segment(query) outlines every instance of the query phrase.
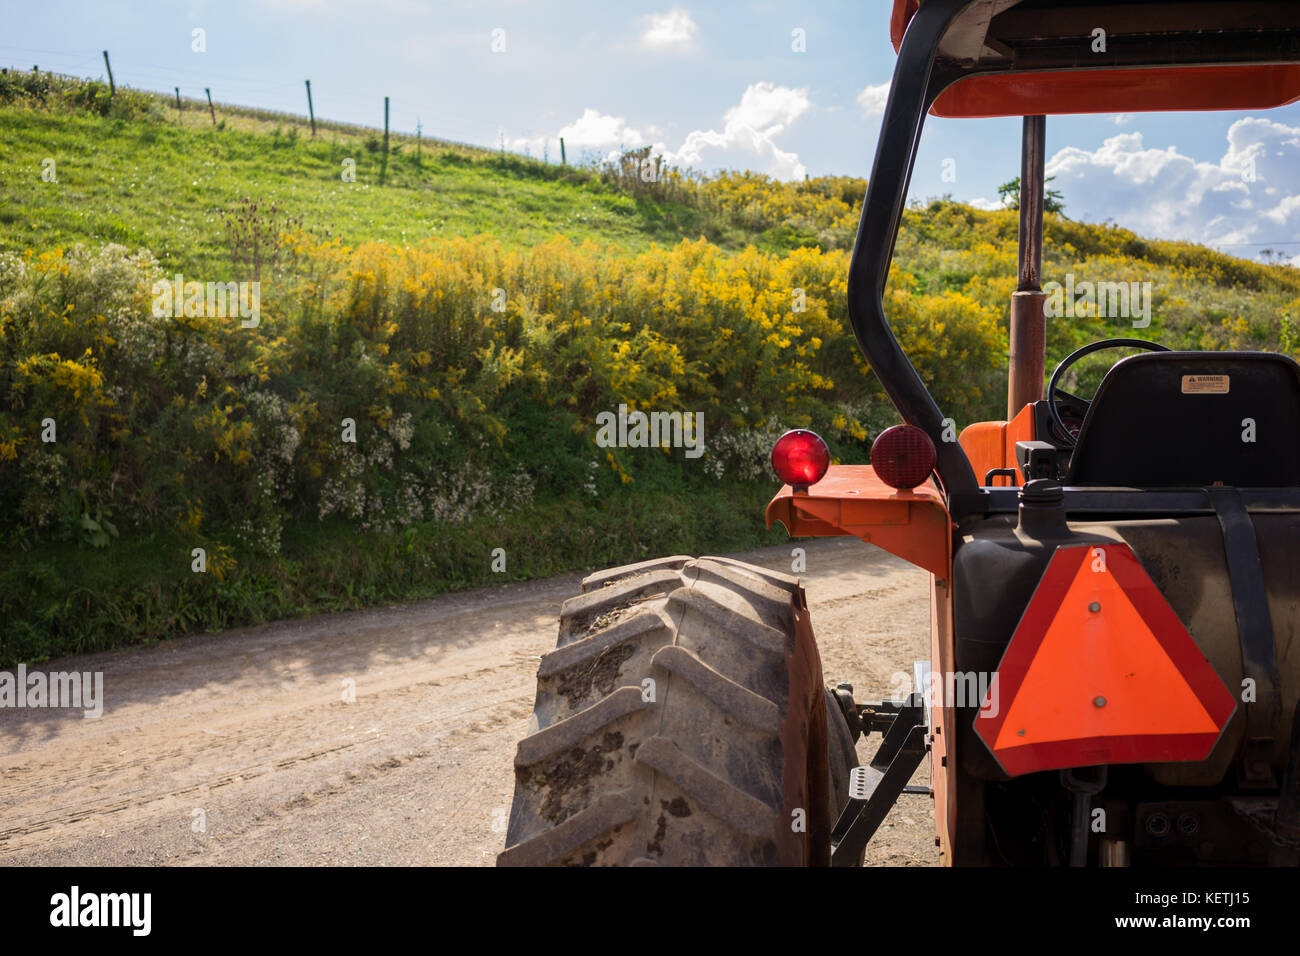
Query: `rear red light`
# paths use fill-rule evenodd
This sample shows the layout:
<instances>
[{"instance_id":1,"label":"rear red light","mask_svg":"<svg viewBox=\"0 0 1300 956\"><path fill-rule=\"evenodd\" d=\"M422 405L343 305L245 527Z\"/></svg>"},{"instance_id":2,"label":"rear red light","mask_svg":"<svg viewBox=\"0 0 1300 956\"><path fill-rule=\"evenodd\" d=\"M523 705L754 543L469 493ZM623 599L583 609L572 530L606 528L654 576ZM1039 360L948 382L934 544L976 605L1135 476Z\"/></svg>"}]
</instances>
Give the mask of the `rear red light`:
<instances>
[{"instance_id":1,"label":"rear red light","mask_svg":"<svg viewBox=\"0 0 1300 956\"><path fill-rule=\"evenodd\" d=\"M774 445L772 452L772 465L780 480L797 490L805 489L823 478L830 464L830 451L824 440L814 432L802 429L794 429L783 434Z\"/></svg>"},{"instance_id":2,"label":"rear red light","mask_svg":"<svg viewBox=\"0 0 1300 956\"><path fill-rule=\"evenodd\" d=\"M874 441L871 451L871 463L880 479L896 489L911 490L929 478L936 465L936 450L928 435L919 428L909 425L898 425L884 430Z\"/></svg>"}]
</instances>

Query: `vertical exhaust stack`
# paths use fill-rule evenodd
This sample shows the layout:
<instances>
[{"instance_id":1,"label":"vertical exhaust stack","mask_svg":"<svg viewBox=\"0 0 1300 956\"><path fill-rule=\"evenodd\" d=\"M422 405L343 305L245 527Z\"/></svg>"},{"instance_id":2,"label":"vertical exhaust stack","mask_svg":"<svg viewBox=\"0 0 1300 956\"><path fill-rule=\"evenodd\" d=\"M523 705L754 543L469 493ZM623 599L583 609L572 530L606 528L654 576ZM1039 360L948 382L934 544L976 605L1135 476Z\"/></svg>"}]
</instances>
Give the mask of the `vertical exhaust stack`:
<instances>
[{"instance_id":1,"label":"vertical exhaust stack","mask_svg":"<svg viewBox=\"0 0 1300 956\"><path fill-rule=\"evenodd\" d=\"M1041 287L1045 169L1045 116L1024 116L1023 122L1019 206L1019 263L1017 288L1012 297L1009 327L1008 421L1012 420L1026 404L1043 399L1045 364L1045 333L1044 294Z\"/></svg>"}]
</instances>

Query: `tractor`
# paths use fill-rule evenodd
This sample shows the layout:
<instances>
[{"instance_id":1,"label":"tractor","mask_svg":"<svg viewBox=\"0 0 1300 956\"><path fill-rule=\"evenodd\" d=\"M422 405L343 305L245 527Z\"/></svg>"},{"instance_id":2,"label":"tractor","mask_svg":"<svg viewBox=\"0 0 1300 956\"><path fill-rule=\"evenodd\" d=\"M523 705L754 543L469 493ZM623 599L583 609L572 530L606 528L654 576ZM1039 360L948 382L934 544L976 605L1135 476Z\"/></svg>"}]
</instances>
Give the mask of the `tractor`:
<instances>
[{"instance_id":1,"label":"tractor","mask_svg":"<svg viewBox=\"0 0 1300 956\"><path fill-rule=\"evenodd\" d=\"M890 32L898 55L847 276L849 319L864 356L903 421L874 438L868 465L833 465L826 442L808 429L786 432L771 453L782 487L766 510L794 536L853 535L930 572L931 646L906 697L856 702L850 683L827 687L800 580L723 557L671 556L592 574L561 610L558 645L541 660L531 733L517 745L515 794L499 865L854 865L921 763L928 758L939 860L955 866L1112 866L1297 865L1300 853L1300 365L1282 353L1177 351L1143 338L1106 338L1067 355L1046 382L1046 308L1042 277L1045 117L1049 114L1268 109L1300 99L1300 5L1290 2L1093 2L1089 0L894 0ZM1008 419L954 429L892 334L882 297L925 116L1022 118L1018 282L1009 307ZM1108 364L1090 400L1064 388L1080 360L1113 348L1134 352ZM859 766L857 741L880 733L874 757Z\"/></svg>"}]
</instances>

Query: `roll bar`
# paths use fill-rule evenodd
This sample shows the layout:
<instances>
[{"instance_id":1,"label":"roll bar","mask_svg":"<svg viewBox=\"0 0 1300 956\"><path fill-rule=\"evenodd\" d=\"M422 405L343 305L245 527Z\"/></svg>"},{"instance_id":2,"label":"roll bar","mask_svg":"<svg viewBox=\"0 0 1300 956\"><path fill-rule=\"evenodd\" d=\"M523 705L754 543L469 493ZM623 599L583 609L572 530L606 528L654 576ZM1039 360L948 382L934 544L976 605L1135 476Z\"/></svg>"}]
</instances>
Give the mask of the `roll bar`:
<instances>
[{"instance_id":1,"label":"roll bar","mask_svg":"<svg viewBox=\"0 0 1300 956\"><path fill-rule=\"evenodd\" d=\"M930 0L921 4L903 36L882 121L881 133L850 261L847 289L849 321L862 351L904 421L925 431L937 449L937 472L947 496L977 494L979 485L966 455L956 442L943 442L944 416L897 340L883 311L883 296L924 118L935 98L958 77L934 69L939 45L949 26L973 0Z\"/></svg>"},{"instance_id":2,"label":"roll bar","mask_svg":"<svg viewBox=\"0 0 1300 956\"><path fill-rule=\"evenodd\" d=\"M1275 65L1300 63L1300 30L1296 29L1298 5L1263 2L1240 5L1260 13L1265 30L1239 26L1232 40L1196 28L1195 20L1210 6L1162 3L1120 5L1126 27L1136 34L1092 66L1075 44L1037 44L1018 49L999 61L939 56L948 29L969 12L962 29L991 29L1008 10L1049 19L1049 24L1078 20L1081 12L1097 16L1096 4L1029 0L989 5L988 0L922 0L903 33L851 259L847 284L849 321L865 357L905 422L923 429L936 445L938 477L954 515L978 509L985 496L959 443L943 440L944 416L900 346L883 311L883 296L925 116L941 93L959 80L976 75L1237 64ZM1170 20L1172 32L1158 37L1140 29L1144 14L1150 20ZM989 32L988 42L995 47L1007 47Z\"/></svg>"}]
</instances>

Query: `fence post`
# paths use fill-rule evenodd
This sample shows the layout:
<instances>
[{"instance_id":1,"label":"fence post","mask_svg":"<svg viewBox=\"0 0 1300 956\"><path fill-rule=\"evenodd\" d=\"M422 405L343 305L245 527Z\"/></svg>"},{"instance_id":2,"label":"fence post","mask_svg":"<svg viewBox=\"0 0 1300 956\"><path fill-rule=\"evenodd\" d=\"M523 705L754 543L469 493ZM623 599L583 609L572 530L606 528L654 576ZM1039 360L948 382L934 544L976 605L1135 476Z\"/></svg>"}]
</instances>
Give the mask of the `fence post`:
<instances>
[{"instance_id":1,"label":"fence post","mask_svg":"<svg viewBox=\"0 0 1300 956\"><path fill-rule=\"evenodd\" d=\"M561 153L561 159L562 165L567 165L567 162L565 152L565 148L564 137L559 138Z\"/></svg>"},{"instance_id":2,"label":"fence post","mask_svg":"<svg viewBox=\"0 0 1300 956\"><path fill-rule=\"evenodd\" d=\"M417 168L421 167L421 148L422 126L418 117L417 118Z\"/></svg>"},{"instance_id":3,"label":"fence post","mask_svg":"<svg viewBox=\"0 0 1300 956\"><path fill-rule=\"evenodd\" d=\"M109 60L109 54L107 50L103 50L103 55L108 75L110 86L110 97L115 96L115 84Z\"/></svg>"},{"instance_id":4,"label":"fence post","mask_svg":"<svg viewBox=\"0 0 1300 956\"><path fill-rule=\"evenodd\" d=\"M179 112L182 110L181 100L179 94L179 88L175 86L174 91L175 89L176 106Z\"/></svg>"},{"instance_id":5,"label":"fence post","mask_svg":"<svg viewBox=\"0 0 1300 956\"><path fill-rule=\"evenodd\" d=\"M205 88L205 94L206 94L213 126L216 126L215 114L212 102L209 88Z\"/></svg>"},{"instance_id":6,"label":"fence post","mask_svg":"<svg viewBox=\"0 0 1300 956\"><path fill-rule=\"evenodd\" d=\"M385 183L386 170L388 162L389 138L389 97L385 96L384 101L384 128L383 155L381 169L380 184L381 186Z\"/></svg>"},{"instance_id":7,"label":"fence post","mask_svg":"<svg viewBox=\"0 0 1300 956\"><path fill-rule=\"evenodd\" d=\"M314 110L312 100L310 80L305 81L312 135L314 139L316 135L316 127L314 117Z\"/></svg>"}]
</instances>

